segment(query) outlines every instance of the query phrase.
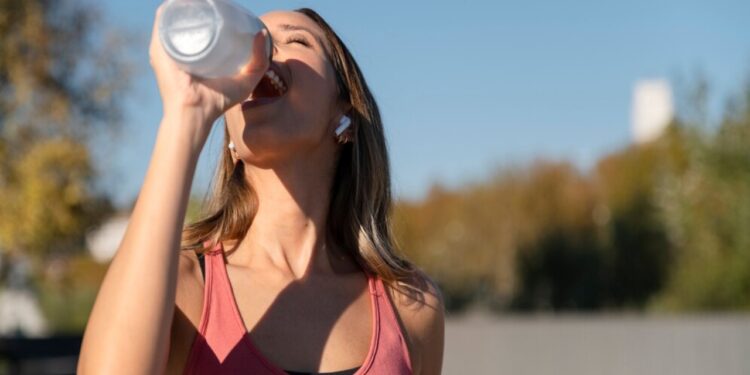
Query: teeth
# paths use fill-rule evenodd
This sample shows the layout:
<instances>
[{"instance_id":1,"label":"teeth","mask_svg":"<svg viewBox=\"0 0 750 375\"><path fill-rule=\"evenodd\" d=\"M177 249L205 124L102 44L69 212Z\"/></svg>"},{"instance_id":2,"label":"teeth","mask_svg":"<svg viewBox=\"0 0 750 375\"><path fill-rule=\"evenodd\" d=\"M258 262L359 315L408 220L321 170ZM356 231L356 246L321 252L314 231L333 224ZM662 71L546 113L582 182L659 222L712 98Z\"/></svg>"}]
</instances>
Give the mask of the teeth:
<instances>
[{"instance_id":1,"label":"teeth","mask_svg":"<svg viewBox=\"0 0 750 375\"><path fill-rule=\"evenodd\" d=\"M283 82L274 71L270 70L269 69L266 73L266 74L274 85L277 90L283 94L286 90L286 86Z\"/></svg>"}]
</instances>

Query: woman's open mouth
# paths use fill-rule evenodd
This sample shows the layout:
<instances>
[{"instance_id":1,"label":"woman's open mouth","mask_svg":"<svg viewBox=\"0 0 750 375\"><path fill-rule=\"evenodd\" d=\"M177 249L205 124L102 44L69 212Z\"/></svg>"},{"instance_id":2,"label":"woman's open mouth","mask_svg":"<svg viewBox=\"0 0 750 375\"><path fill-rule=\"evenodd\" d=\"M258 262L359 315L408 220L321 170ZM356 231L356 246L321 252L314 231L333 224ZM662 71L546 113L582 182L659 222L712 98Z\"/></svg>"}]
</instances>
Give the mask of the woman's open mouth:
<instances>
[{"instance_id":1,"label":"woman's open mouth","mask_svg":"<svg viewBox=\"0 0 750 375\"><path fill-rule=\"evenodd\" d=\"M264 75L254 90L251 94L250 98L242 103L242 109L244 109L267 103L272 102L283 96L288 91L288 87L286 83L276 71L277 67L272 66Z\"/></svg>"}]
</instances>

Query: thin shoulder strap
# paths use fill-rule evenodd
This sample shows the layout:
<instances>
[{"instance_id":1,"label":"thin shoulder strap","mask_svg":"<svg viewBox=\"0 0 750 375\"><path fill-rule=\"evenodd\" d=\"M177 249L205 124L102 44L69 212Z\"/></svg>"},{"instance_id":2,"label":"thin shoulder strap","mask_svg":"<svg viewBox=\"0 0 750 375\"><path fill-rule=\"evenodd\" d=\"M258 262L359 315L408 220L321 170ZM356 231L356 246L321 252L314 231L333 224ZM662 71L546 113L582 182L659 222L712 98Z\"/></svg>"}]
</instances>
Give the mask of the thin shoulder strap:
<instances>
[{"instance_id":1,"label":"thin shoulder strap","mask_svg":"<svg viewBox=\"0 0 750 375\"><path fill-rule=\"evenodd\" d=\"M210 241L208 240L207 240L203 242L204 249L205 250L197 254L198 260L200 265L202 277L205 281L206 276L205 273L205 256L206 252L213 251L217 248L218 244L212 246Z\"/></svg>"}]
</instances>

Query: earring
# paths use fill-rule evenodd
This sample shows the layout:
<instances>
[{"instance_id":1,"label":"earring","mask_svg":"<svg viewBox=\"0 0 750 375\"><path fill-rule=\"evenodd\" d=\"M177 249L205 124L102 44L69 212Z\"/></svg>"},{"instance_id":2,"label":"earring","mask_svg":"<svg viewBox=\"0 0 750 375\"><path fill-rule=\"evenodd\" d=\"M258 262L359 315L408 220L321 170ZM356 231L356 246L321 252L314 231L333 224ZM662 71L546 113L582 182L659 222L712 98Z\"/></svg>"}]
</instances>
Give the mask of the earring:
<instances>
[{"instance_id":1,"label":"earring","mask_svg":"<svg viewBox=\"0 0 750 375\"><path fill-rule=\"evenodd\" d=\"M233 142L231 141L230 141L227 147L232 151L236 152L235 146Z\"/></svg>"},{"instance_id":2,"label":"earring","mask_svg":"<svg viewBox=\"0 0 750 375\"><path fill-rule=\"evenodd\" d=\"M344 115L340 118L339 125L335 131L336 136L338 143L342 144L347 142L348 141L347 137L342 136L342 134L346 128L348 128L351 122L351 120L348 116Z\"/></svg>"}]
</instances>

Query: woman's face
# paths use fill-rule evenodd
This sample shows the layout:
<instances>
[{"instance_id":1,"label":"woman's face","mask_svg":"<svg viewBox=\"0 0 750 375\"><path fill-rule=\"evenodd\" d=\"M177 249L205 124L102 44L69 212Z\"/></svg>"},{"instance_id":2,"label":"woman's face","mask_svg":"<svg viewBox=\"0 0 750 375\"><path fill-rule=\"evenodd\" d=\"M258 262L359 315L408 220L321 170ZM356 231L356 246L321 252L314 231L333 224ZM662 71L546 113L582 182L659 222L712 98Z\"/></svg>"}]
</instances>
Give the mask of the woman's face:
<instances>
[{"instance_id":1,"label":"woman's face","mask_svg":"<svg viewBox=\"0 0 750 375\"><path fill-rule=\"evenodd\" d=\"M272 102L251 106L240 104L228 110L226 116L229 135L236 146L237 153L242 160L254 164L261 164L295 155L307 155L334 150L337 144L334 138L334 130L342 113L337 104L337 93L335 73L327 57L324 34L318 26L304 14L287 11L268 12L260 17L269 30L273 39L274 53L272 62L281 72L282 80L287 84L287 91Z\"/></svg>"}]
</instances>

